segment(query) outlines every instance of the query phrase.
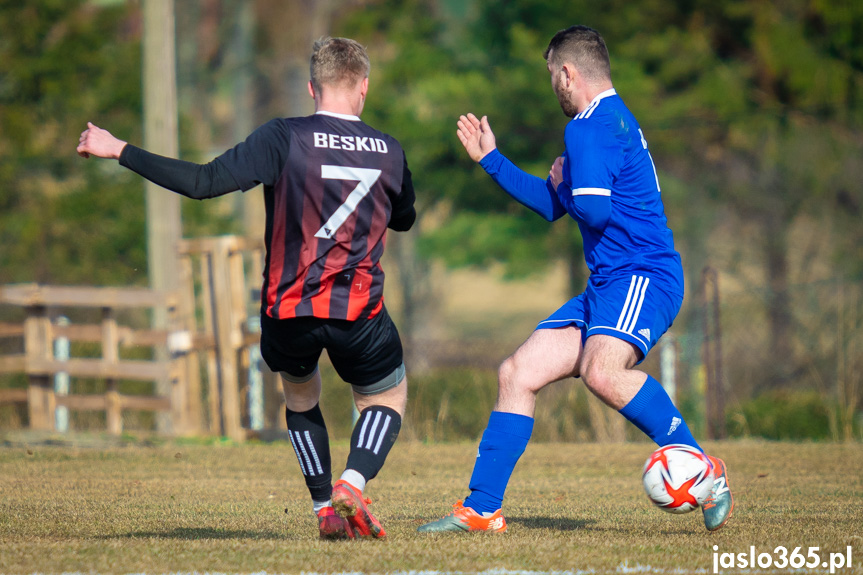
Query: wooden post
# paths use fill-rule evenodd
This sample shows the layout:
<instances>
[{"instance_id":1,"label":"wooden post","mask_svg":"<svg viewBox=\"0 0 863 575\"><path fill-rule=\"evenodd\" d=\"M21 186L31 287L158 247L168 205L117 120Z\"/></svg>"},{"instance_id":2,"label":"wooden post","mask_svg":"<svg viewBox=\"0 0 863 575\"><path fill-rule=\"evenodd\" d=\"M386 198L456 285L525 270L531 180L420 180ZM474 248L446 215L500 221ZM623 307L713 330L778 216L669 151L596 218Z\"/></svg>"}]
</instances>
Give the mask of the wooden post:
<instances>
[{"instance_id":1,"label":"wooden post","mask_svg":"<svg viewBox=\"0 0 863 575\"><path fill-rule=\"evenodd\" d=\"M248 426L248 411L250 354L245 344L245 335L248 321L244 258L236 237L232 236L224 239L227 245L228 253L229 293L231 312L231 323L233 330L231 339L232 351L236 354L238 365L238 405L241 422Z\"/></svg>"},{"instance_id":2,"label":"wooden post","mask_svg":"<svg viewBox=\"0 0 863 575\"><path fill-rule=\"evenodd\" d=\"M221 415L221 399L220 390L221 386L217 351L216 347L206 349L207 365L208 402L209 414L209 429L211 433L223 435L224 431ZM200 262L202 282L202 304L204 320L204 334L206 338L215 341L216 326L215 321L215 305L213 297L213 270L212 255L210 251L203 251Z\"/></svg>"},{"instance_id":3,"label":"wooden post","mask_svg":"<svg viewBox=\"0 0 863 575\"><path fill-rule=\"evenodd\" d=\"M149 151L170 157L178 157L177 100L176 96L174 0L143 0L144 131L144 146ZM174 291L179 288L179 260L177 245L182 236L180 197L148 181L145 185L146 194L148 254L148 270L151 288L163 292ZM153 328L165 329L168 323L164 308L155 308L153 318ZM162 432L172 432L170 415L159 413L157 417L157 429ZM157 394L164 397L171 395L171 383L165 379L156 382ZM162 363L168 362L168 352L163 346L155 350L156 360Z\"/></svg>"},{"instance_id":4,"label":"wooden post","mask_svg":"<svg viewBox=\"0 0 863 575\"><path fill-rule=\"evenodd\" d=\"M221 388L221 412L225 435L236 441L244 441L245 437L240 418L240 411L237 352L236 342L242 342L242 332L234 320L231 292L231 285L229 260L230 244L226 239L220 238L213 253L212 265L213 269L213 297L214 303L217 350Z\"/></svg>"},{"instance_id":5,"label":"wooden post","mask_svg":"<svg viewBox=\"0 0 863 575\"><path fill-rule=\"evenodd\" d=\"M119 360L118 341L118 330L113 308L108 307L102 307L102 354L104 364L111 368L116 367ZM107 431L113 435L120 435L122 431L122 411L117 378L106 378L105 407Z\"/></svg>"},{"instance_id":6,"label":"wooden post","mask_svg":"<svg viewBox=\"0 0 863 575\"><path fill-rule=\"evenodd\" d=\"M56 406L55 394L53 390L52 377L41 372L36 373L32 372L32 366L53 360L52 344L53 340L51 323L47 313L47 308L41 304L27 307L27 317L25 321L25 350L29 378L28 397L29 426L32 430L54 431L54 414Z\"/></svg>"},{"instance_id":7,"label":"wooden post","mask_svg":"<svg viewBox=\"0 0 863 575\"><path fill-rule=\"evenodd\" d=\"M185 387L184 394L186 407L185 414L186 428L183 432L198 433L203 431L201 396L201 378L198 354L193 350L184 355L182 368L184 372ZM180 328L194 334L197 330L197 324L195 312L195 298L194 277L191 256L187 254L181 259L182 287L178 310L178 321Z\"/></svg>"}]
</instances>

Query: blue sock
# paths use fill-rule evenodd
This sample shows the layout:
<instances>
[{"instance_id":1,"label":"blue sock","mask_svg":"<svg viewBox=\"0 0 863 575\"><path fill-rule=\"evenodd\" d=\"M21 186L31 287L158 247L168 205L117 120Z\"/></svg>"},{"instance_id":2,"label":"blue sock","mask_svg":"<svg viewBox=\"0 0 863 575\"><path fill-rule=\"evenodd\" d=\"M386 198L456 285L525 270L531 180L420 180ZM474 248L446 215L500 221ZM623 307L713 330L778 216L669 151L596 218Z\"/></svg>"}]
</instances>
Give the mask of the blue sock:
<instances>
[{"instance_id":1,"label":"blue sock","mask_svg":"<svg viewBox=\"0 0 863 575\"><path fill-rule=\"evenodd\" d=\"M657 443L660 447L671 444L682 444L694 447L704 452L696 441L679 411L673 404L670 398L662 386L652 377L648 375L646 382L631 401L619 411L622 415Z\"/></svg>"},{"instance_id":2,"label":"blue sock","mask_svg":"<svg viewBox=\"0 0 863 575\"><path fill-rule=\"evenodd\" d=\"M465 500L464 505L479 513L493 512L501 508L504 493L511 475L518 460L523 453L529 441L533 429L534 419L523 415L493 411L490 416L488 425L481 440L475 465L469 485L471 495Z\"/></svg>"}]
</instances>

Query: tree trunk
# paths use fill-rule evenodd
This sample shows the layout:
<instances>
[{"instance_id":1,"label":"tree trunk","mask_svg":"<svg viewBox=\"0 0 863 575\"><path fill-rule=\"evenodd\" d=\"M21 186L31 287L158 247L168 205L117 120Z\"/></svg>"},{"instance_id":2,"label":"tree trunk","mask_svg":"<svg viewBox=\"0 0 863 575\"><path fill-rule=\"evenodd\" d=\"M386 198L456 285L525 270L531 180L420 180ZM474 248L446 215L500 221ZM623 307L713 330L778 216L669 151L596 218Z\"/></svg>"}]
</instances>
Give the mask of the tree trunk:
<instances>
[{"instance_id":1,"label":"tree trunk","mask_svg":"<svg viewBox=\"0 0 863 575\"><path fill-rule=\"evenodd\" d=\"M768 355L767 359L768 373L764 386L768 389L779 389L788 382L795 367L793 340L793 320L790 297L788 289L789 273L787 247L787 224L783 210L774 210L766 212L764 220L764 244L765 270L769 291L766 304L769 328Z\"/></svg>"}]
</instances>

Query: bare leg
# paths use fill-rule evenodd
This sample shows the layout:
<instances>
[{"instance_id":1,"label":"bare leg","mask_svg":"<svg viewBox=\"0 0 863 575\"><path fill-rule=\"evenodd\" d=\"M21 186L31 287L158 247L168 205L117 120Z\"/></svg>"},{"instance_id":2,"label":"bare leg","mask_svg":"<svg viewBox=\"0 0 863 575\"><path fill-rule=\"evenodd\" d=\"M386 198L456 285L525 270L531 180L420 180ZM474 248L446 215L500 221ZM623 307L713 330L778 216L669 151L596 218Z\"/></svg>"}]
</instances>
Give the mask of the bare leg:
<instances>
[{"instance_id":1,"label":"bare leg","mask_svg":"<svg viewBox=\"0 0 863 575\"><path fill-rule=\"evenodd\" d=\"M404 416L407 400L407 376L397 386L378 394L371 395L361 394L354 391L354 399L357 409L361 412L367 408L373 406L382 406L387 407L397 412L400 416Z\"/></svg>"},{"instance_id":2,"label":"bare leg","mask_svg":"<svg viewBox=\"0 0 863 575\"><path fill-rule=\"evenodd\" d=\"M309 381L301 383L295 383L282 378L283 390L287 409L294 412L305 412L315 407L319 403L322 386L322 382L319 370L316 370L313 376Z\"/></svg>"},{"instance_id":3,"label":"bare leg","mask_svg":"<svg viewBox=\"0 0 863 575\"><path fill-rule=\"evenodd\" d=\"M647 379L647 374L633 368L639 358L633 345L625 341L606 335L596 335L589 338L586 343L581 364L581 376L588 389L609 406L619 411L633 399Z\"/></svg>"},{"instance_id":4,"label":"bare leg","mask_svg":"<svg viewBox=\"0 0 863 575\"><path fill-rule=\"evenodd\" d=\"M500 367L498 380L499 384L498 396L494 410L534 417L536 394L548 384L565 378L578 375L578 368L581 351L581 331L573 325L565 328L536 330Z\"/></svg>"}]
</instances>

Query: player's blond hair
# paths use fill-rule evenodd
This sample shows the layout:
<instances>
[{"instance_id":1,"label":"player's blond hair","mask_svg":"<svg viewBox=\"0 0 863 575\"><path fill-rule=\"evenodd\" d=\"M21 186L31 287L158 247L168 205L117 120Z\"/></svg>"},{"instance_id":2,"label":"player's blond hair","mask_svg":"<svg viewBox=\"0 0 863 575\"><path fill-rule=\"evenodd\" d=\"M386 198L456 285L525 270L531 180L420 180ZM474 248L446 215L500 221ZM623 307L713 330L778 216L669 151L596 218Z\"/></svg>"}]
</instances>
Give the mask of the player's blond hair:
<instances>
[{"instance_id":1,"label":"player's blond hair","mask_svg":"<svg viewBox=\"0 0 863 575\"><path fill-rule=\"evenodd\" d=\"M570 63L575 66L588 82L599 82L611 79L610 63L607 47L601 35L594 29L579 25L558 31L551 40L543 55L546 60L556 67L560 67L565 63Z\"/></svg>"},{"instance_id":2,"label":"player's blond hair","mask_svg":"<svg viewBox=\"0 0 863 575\"><path fill-rule=\"evenodd\" d=\"M317 92L321 92L323 86L344 87L353 87L360 81L368 77L370 70L370 63L368 55L364 47L357 42L347 38L338 38L324 37L314 42L310 65L310 73L312 85Z\"/></svg>"}]
</instances>

